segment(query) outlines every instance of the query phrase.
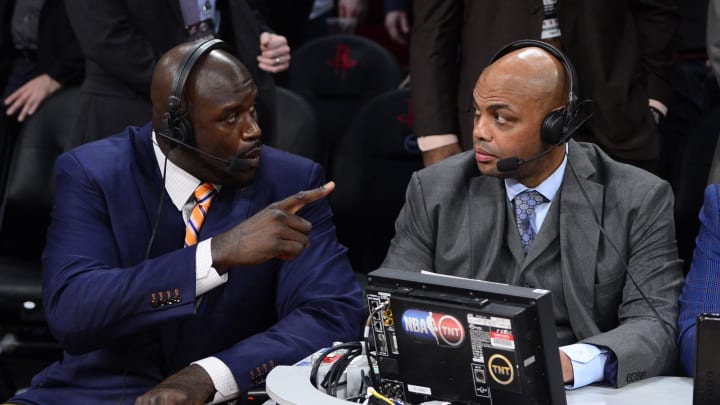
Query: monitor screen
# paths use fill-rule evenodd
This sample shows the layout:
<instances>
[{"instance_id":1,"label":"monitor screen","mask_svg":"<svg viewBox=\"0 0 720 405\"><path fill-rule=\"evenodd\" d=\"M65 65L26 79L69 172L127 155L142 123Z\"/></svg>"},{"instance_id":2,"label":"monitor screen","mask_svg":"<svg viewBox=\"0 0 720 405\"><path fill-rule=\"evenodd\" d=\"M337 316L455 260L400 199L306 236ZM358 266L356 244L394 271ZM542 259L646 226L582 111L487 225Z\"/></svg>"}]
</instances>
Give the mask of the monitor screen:
<instances>
[{"instance_id":1,"label":"monitor screen","mask_svg":"<svg viewBox=\"0 0 720 405\"><path fill-rule=\"evenodd\" d=\"M428 273L381 268L369 273L366 291L370 318L369 354L374 366L374 385L384 396L409 404L419 404L429 401L446 401L455 404L557 404L566 405L550 291Z\"/></svg>"}]
</instances>

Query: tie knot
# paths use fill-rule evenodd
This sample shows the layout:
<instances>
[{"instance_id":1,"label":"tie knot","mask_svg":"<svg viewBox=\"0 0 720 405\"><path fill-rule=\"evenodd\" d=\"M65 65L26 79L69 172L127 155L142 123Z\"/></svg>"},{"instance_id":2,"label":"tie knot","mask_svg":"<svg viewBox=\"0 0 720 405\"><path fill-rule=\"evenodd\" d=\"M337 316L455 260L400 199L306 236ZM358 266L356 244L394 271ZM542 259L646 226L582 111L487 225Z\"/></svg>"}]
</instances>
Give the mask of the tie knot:
<instances>
[{"instance_id":1,"label":"tie knot","mask_svg":"<svg viewBox=\"0 0 720 405\"><path fill-rule=\"evenodd\" d=\"M194 194L195 199L198 203L202 203L211 198L215 195L216 191L212 184L206 182L201 184L195 189Z\"/></svg>"},{"instance_id":2,"label":"tie knot","mask_svg":"<svg viewBox=\"0 0 720 405\"><path fill-rule=\"evenodd\" d=\"M537 205L548 201L542 194L535 190L525 190L514 197L514 202L516 210L523 212L527 212L533 210Z\"/></svg>"}]
</instances>

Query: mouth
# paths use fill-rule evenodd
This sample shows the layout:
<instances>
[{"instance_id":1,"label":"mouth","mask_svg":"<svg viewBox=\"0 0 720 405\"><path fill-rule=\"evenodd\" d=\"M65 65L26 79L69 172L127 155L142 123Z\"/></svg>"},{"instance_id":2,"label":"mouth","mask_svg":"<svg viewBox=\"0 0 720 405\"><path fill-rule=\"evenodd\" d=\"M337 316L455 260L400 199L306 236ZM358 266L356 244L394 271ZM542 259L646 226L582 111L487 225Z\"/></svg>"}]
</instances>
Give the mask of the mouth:
<instances>
[{"instance_id":1,"label":"mouth","mask_svg":"<svg viewBox=\"0 0 720 405\"><path fill-rule=\"evenodd\" d=\"M245 161L252 167L257 167L262 149L262 143L257 143L252 146L246 151L238 155L238 159L239 158Z\"/></svg>"},{"instance_id":2,"label":"mouth","mask_svg":"<svg viewBox=\"0 0 720 405\"><path fill-rule=\"evenodd\" d=\"M476 161L480 163L486 163L491 161L495 159L495 156L491 154L485 150L477 146L476 145L474 149L475 157Z\"/></svg>"}]
</instances>

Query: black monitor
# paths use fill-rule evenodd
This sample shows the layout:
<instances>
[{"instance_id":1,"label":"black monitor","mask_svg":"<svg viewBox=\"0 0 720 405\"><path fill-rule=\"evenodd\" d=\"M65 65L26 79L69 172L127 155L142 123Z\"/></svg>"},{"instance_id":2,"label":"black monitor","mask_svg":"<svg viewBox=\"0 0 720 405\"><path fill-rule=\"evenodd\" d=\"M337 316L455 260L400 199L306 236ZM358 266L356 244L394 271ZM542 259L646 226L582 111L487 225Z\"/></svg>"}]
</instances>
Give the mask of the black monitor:
<instances>
[{"instance_id":1,"label":"black monitor","mask_svg":"<svg viewBox=\"0 0 720 405\"><path fill-rule=\"evenodd\" d=\"M371 358L376 363L375 388L387 397L411 404L418 404L429 401L446 401L455 404L483 404L506 405L542 404L565 405L566 401L562 378L551 295L550 291L428 273L381 268L369 273L366 290L371 319L369 342Z\"/></svg>"}]
</instances>

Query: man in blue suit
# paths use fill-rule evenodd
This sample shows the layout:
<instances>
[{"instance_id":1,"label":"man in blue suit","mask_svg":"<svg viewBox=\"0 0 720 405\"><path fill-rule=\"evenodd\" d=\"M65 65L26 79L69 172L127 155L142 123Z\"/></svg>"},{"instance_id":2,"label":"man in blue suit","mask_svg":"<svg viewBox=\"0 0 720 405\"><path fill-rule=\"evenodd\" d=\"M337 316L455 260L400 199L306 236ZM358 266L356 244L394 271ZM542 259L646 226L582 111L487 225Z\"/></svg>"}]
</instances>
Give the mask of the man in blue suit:
<instances>
[{"instance_id":1,"label":"man in blue suit","mask_svg":"<svg viewBox=\"0 0 720 405\"><path fill-rule=\"evenodd\" d=\"M246 68L226 50L220 39L202 43L184 44L169 50L158 63L152 80L153 123L144 127L128 127L124 133L78 147L56 161L56 196L44 255L43 294L50 328L65 350L63 359L35 375L30 389L8 401L19 404L197 404L229 401L264 381L266 374L277 364L290 364L335 341L357 340L361 323L361 294L346 256L346 248L337 242L327 197L335 185L326 182L320 165L261 144L254 106L257 90ZM208 183L209 207L204 197L191 197L200 183ZM195 229L185 229L190 217Z\"/></svg>"},{"instance_id":2,"label":"man in blue suit","mask_svg":"<svg viewBox=\"0 0 720 405\"><path fill-rule=\"evenodd\" d=\"M679 299L680 304L679 325L679 343L681 364L685 373L690 376L694 376L695 366L696 322L697 316L701 313L720 313L720 184L711 184L706 187L704 195L704 202L700 214L701 227L698 234L690 269L686 277L686 281Z\"/></svg>"}]
</instances>

